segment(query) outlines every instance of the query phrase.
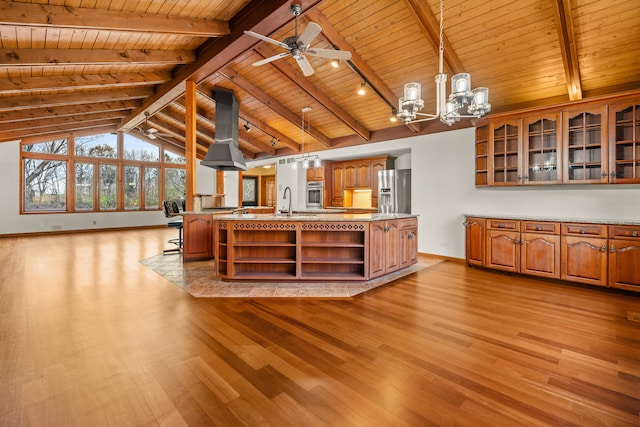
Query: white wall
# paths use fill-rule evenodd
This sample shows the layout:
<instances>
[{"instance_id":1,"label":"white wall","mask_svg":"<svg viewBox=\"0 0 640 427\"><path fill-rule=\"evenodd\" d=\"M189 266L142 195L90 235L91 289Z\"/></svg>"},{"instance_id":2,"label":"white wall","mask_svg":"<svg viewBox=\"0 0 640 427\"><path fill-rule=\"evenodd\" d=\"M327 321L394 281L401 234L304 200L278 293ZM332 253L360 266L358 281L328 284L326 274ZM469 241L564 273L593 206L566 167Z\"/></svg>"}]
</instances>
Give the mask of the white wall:
<instances>
[{"instance_id":1,"label":"white wall","mask_svg":"<svg viewBox=\"0 0 640 427\"><path fill-rule=\"evenodd\" d=\"M564 185L508 188L474 188L474 129L470 128L435 134L346 148L319 153L323 160L397 154L396 168L412 168L412 211L419 216L419 252L464 258L464 213L484 214L546 216L566 218L640 220L640 185ZM4 203L0 225L0 233L22 233L50 230L52 225L61 224L64 229L73 229L164 224L165 218L161 212L147 212L82 214L19 215L19 143L0 143L0 178L3 184L0 190L0 196ZM304 209L304 170L292 168L288 165L277 165L278 209L289 204L281 198L286 185L292 186L294 196L293 203L294 209ZM227 191L228 195L237 194L237 189ZM266 162L253 162L250 167L257 166ZM224 182L238 182L230 177ZM95 218L97 225L91 223Z\"/></svg>"}]
</instances>

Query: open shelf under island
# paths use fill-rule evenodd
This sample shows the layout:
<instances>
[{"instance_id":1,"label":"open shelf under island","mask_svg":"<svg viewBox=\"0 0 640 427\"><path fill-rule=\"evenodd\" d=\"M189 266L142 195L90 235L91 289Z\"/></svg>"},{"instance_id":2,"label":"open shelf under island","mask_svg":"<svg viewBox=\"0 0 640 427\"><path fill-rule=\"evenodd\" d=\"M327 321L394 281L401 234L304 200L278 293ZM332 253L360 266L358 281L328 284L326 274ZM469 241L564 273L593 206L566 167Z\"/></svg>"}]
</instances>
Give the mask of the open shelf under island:
<instances>
[{"instance_id":1,"label":"open shelf under island","mask_svg":"<svg viewBox=\"0 0 640 427\"><path fill-rule=\"evenodd\" d=\"M267 214L250 215L226 215L213 217L213 236L216 271L222 280L233 280L352 281L373 279L417 263L417 216L408 214L340 214L296 215L292 216Z\"/></svg>"}]
</instances>

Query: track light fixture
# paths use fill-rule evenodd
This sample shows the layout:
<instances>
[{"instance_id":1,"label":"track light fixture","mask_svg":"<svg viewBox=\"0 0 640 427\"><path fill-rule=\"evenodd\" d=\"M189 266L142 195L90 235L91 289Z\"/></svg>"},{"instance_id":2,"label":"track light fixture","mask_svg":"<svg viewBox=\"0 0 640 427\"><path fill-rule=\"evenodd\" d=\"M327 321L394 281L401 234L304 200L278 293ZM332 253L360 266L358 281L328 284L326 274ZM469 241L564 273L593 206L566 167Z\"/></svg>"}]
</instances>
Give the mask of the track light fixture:
<instances>
[{"instance_id":1,"label":"track light fixture","mask_svg":"<svg viewBox=\"0 0 640 427\"><path fill-rule=\"evenodd\" d=\"M244 128L246 132L250 132L251 130L250 126L249 128L249 123L248 121L244 124Z\"/></svg>"},{"instance_id":2,"label":"track light fixture","mask_svg":"<svg viewBox=\"0 0 640 427\"><path fill-rule=\"evenodd\" d=\"M330 63L333 68L339 68L339 61L335 59L330 62Z\"/></svg>"},{"instance_id":3,"label":"track light fixture","mask_svg":"<svg viewBox=\"0 0 640 427\"><path fill-rule=\"evenodd\" d=\"M357 95L364 96L366 93L365 89L366 85L366 82L363 80L361 83L357 93L359 94Z\"/></svg>"}]
</instances>

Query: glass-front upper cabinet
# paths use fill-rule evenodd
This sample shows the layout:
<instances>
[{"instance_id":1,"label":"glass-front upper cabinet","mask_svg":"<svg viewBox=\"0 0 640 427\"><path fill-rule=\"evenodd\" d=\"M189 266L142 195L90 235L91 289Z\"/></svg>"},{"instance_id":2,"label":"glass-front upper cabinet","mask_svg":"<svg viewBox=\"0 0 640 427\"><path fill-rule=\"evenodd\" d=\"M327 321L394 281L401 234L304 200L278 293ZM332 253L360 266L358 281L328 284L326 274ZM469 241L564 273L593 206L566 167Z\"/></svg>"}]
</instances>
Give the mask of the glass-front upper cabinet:
<instances>
[{"instance_id":1,"label":"glass-front upper cabinet","mask_svg":"<svg viewBox=\"0 0 640 427\"><path fill-rule=\"evenodd\" d=\"M524 119L523 128L524 128L523 177L524 184L531 185L554 184L561 183L562 179L561 170L561 148L560 113L550 113L552 114L542 116L528 117Z\"/></svg>"},{"instance_id":2,"label":"glass-front upper cabinet","mask_svg":"<svg viewBox=\"0 0 640 427\"><path fill-rule=\"evenodd\" d=\"M624 101L616 103L610 105L609 116L609 127L610 135L609 139L610 149L609 153L610 159L610 182L615 183L640 183L640 100Z\"/></svg>"},{"instance_id":3,"label":"glass-front upper cabinet","mask_svg":"<svg viewBox=\"0 0 640 427\"><path fill-rule=\"evenodd\" d=\"M598 105L591 108L585 106L574 109L563 110L564 166L563 184L577 183L608 183L607 139L606 105Z\"/></svg>"},{"instance_id":4,"label":"glass-front upper cabinet","mask_svg":"<svg viewBox=\"0 0 640 427\"><path fill-rule=\"evenodd\" d=\"M520 140L521 142L521 120L513 120L509 121L490 123L490 168L491 172L490 177L490 185L499 186L520 185L522 184Z\"/></svg>"}]
</instances>

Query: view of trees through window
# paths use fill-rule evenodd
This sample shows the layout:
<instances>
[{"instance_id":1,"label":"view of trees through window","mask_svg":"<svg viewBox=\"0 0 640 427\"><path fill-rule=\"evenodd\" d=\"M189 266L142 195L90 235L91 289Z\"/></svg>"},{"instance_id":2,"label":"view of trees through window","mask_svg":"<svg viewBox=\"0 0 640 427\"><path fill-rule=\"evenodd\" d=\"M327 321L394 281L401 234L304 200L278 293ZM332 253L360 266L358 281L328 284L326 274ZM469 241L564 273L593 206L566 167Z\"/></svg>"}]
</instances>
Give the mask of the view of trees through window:
<instances>
[{"instance_id":1,"label":"view of trees through window","mask_svg":"<svg viewBox=\"0 0 640 427\"><path fill-rule=\"evenodd\" d=\"M24 212L68 212L146 210L156 210L161 208L161 193L167 199L183 198L186 190L186 174L184 157L123 133L119 142L118 134L109 134L98 135L27 144L22 144L23 186Z\"/></svg>"}]
</instances>

